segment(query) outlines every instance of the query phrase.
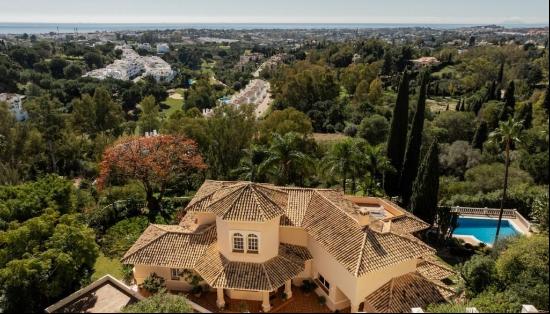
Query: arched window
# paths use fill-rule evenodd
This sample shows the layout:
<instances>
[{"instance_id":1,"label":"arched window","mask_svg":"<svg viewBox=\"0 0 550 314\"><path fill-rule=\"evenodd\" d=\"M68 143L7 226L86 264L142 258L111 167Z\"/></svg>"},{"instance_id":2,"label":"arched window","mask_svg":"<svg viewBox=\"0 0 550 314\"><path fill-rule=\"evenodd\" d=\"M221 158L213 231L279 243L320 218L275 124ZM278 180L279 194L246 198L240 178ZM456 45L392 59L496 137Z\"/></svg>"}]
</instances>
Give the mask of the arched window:
<instances>
[{"instance_id":1,"label":"arched window","mask_svg":"<svg viewBox=\"0 0 550 314\"><path fill-rule=\"evenodd\" d=\"M244 252L244 238L242 234L240 233L234 233L232 238L233 244L233 251L236 252Z\"/></svg>"},{"instance_id":2,"label":"arched window","mask_svg":"<svg viewBox=\"0 0 550 314\"><path fill-rule=\"evenodd\" d=\"M258 253L259 249L259 243L258 236L254 234L248 234L247 239L247 253Z\"/></svg>"}]
</instances>

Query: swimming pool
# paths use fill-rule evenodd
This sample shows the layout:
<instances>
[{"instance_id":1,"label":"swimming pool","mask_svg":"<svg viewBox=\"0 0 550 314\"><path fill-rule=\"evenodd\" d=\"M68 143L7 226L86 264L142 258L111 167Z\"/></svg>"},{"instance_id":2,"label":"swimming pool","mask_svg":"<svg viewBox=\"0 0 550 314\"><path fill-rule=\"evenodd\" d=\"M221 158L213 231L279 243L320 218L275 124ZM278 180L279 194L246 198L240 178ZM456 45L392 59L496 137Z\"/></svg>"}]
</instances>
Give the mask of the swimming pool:
<instances>
[{"instance_id":1,"label":"swimming pool","mask_svg":"<svg viewBox=\"0 0 550 314\"><path fill-rule=\"evenodd\" d=\"M484 243L491 245L493 244L497 226L498 219L484 218L459 217L457 226L452 235L465 236L471 236ZM503 219L501 223L501 227L499 235L499 238L516 235L520 233L510 222L509 220Z\"/></svg>"}]
</instances>

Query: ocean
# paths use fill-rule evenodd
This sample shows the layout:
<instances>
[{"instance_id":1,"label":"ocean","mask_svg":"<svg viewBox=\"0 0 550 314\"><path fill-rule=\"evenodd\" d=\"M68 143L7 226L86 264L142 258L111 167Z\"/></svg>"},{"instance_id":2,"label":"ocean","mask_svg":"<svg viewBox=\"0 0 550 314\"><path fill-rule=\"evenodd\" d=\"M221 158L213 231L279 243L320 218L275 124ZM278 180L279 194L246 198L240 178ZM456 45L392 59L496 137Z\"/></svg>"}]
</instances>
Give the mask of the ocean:
<instances>
[{"instance_id":1,"label":"ocean","mask_svg":"<svg viewBox=\"0 0 550 314\"><path fill-rule=\"evenodd\" d=\"M452 29L464 27L477 26L472 24L388 24L365 23L357 24L291 23L268 23L264 24L256 23L200 23L162 24L134 23L45 23L0 23L0 34L40 34L53 32L66 33L72 33L76 31L84 33L103 31L134 31L155 30L178 29L230 29L241 30L264 29L354 29L399 28L422 27L429 27L435 29ZM549 25L541 24L504 24L503 27L510 28L521 28L546 27Z\"/></svg>"}]
</instances>

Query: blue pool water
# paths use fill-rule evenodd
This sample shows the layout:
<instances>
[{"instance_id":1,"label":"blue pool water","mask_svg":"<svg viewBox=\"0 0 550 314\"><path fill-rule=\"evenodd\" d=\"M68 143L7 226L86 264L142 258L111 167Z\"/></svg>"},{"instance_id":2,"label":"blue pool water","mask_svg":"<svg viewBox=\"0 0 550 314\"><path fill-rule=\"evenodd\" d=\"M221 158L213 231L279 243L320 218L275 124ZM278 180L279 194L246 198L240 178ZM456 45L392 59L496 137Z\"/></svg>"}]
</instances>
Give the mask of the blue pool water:
<instances>
[{"instance_id":1,"label":"blue pool water","mask_svg":"<svg viewBox=\"0 0 550 314\"><path fill-rule=\"evenodd\" d=\"M454 235L473 236L484 243L492 245L494 241L498 219L458 217L458 224L453 234ZM499 235L499 238L502 238L515 235L519 233L509 221L504 218L501 223L501 227Z\"/></svg>"}]
</instances>

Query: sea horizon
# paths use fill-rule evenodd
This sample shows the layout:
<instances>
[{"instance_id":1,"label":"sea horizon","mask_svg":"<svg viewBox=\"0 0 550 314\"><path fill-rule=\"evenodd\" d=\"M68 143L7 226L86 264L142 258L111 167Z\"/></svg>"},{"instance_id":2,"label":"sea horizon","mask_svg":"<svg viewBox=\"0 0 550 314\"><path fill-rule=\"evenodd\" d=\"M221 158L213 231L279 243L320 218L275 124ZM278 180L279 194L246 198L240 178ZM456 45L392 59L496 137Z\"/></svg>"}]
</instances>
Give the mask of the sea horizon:
<instances>
[{"instance_id":1,"label":"sea horizon","mask_svg":"<svg viewBox=\"0 0 550 314\"><path fill-rule=\"evenodd\" d=\"M295 29L372 29L395 28L412 28L419 27L437 29L454 29L468 27L495 25L510 29L517 28L535 28L548 27L548 24L540 23L524 23L518 24L510 23L496 24L490 23L486 24L448 23L62 23L40 22L29 23L25 22L0 22L0 34L44 34L53 32L56 33L72 33L76 32L86 33L120 31L174 30L175 29L228 29L239 30L272 29L286 30Z\"/></svg>"}]
</instances>

